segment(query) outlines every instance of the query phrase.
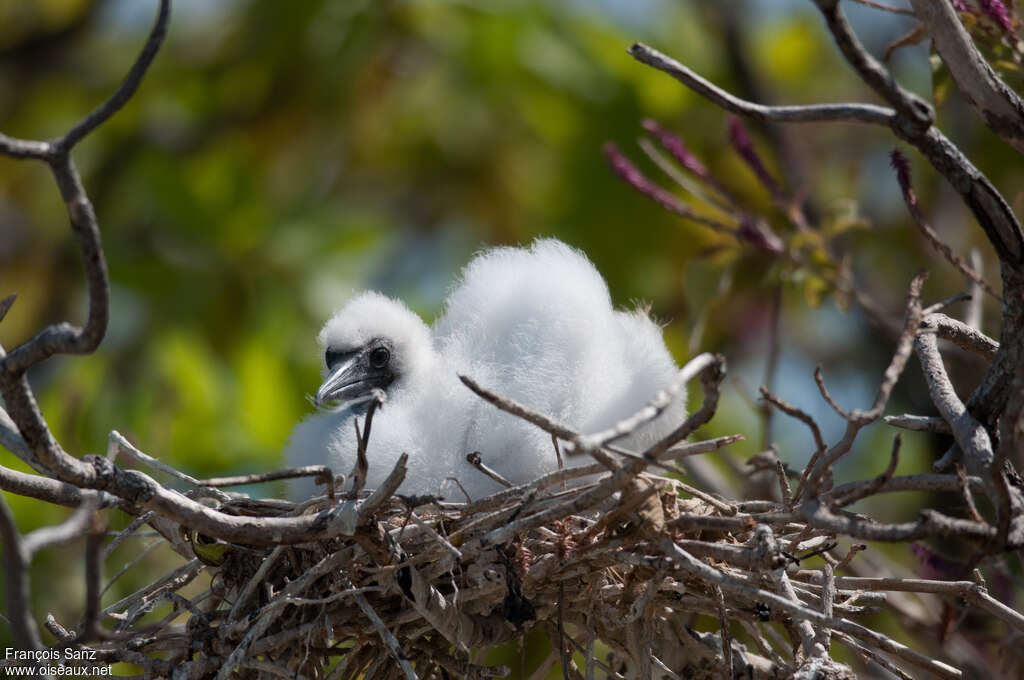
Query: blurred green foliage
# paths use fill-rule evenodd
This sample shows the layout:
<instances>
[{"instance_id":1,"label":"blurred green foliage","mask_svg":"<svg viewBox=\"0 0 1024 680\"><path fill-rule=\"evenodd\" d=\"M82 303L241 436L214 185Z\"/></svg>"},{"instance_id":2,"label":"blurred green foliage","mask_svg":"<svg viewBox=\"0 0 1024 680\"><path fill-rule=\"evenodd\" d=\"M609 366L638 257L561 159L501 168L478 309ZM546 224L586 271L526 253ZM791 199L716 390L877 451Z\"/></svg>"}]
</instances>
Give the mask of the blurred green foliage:
<instances>
[{"instance_id":1,"label":"blurred green foliage","mask_svg":"<svg viewBox=\"0 0 1024 680\"><path fill-rule=\"evenodd\" d=\"M195 0L177 5L168 42L131 104L79 146L75 156L99 215L113 288L111 329L100 351L90 357L56 358L30 375L54 434L74 454L105 451L107 432L116 428L149 453L197 477L274 469L290 428L309 408L304 398L319 382L314 335L327 315L354 290L370 286L405 299L428 319L437 313L449 280L477 247L553 235L584 249L606 276L616 302L650 301L681 364L692 350L724 351L736 377L708 434L745 432L749 439L733 451L737 463L761 448L758 414L750 405L768 354L772 291L783 280L782 360L773 388L837 433L841 423L819 402L809 370L819 362L843 405L867 406L893 344L853 312L837 311L830 286L809 271L782 272L770 259L667 214L619 182L601 158L601 143L614 139L652 177L670 186L634 145L642 117L652 116L679 133L721 180L783 233L789 228L764 189L728 145L725 115L660 73L637 64L624 51L635 39L649 42L738 94L780 102L874 100L838 57L809 3L739 2L546 2L542 0L363 2L248 0L213 4ZM847 252L859 284L896 314L917 266L934 269L927 298L936 300L963 288L960 278L927 250L909 222L884 156L894 141L886 130L822 125L755 133L762 156L793 192L806 197L825 234ZM40 139L57 135L113 91L142 42L155 2L78 0L0 0L0 131ZM82 273L63 207L45 167L0 158L0 296L16 290L20 298L0 328L0 342L13 347L47 323L84 318ZM939 119L1000 187L1022 187L1019 163L952 96ZM35 571L38 616L50 610L68 624L82 611L78 547L39 555ZM916 189L940 232L960 251L982 242L969 216L930 170L916 164ZM867 44L878 50L906 28L903 20L850 8ZM843 472L868 476L883 469L891 434L879 426ZM777 421L782 457L801 468L812 446L804 429ZM59 521L64 512L8 495L23 530ZM920 436L906 439L900 471L922 471L936 450L934 438ZM896 53L897 75L927 87L927 53L920 47ZM927 398L913 366L890 409L928 412ZM137 570L117 583L103 602L113 602L147 581ZM887 519L912 516L919 498L886 508ZM0 450L0 464L25 469L12 455ZM968 388L978 372L968 366L958 376ZM779 158L779 134L791 158ZM705 334L690 342L699 321Z\"/></svg>"}]
</instances>

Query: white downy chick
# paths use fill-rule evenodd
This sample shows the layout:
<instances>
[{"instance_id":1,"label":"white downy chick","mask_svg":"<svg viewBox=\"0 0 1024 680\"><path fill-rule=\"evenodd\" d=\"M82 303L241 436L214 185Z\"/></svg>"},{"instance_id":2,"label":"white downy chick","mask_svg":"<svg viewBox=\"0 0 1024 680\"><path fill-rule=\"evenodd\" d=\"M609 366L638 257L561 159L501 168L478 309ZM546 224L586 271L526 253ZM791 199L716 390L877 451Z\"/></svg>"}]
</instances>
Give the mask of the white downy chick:
<instances>
[{"instance_id":1,"label":"white downy chick","mask_svg":"<svg viewBox=\"0 0 1024 680\"><path fill-rule=\"evenodd\" d=\"M461 384L457 375L466 375L491 390L544 413L583 433L604 429L635 412L670 383L678 370L662 339L660 328L642 311L615 312L604 280L583 253L554 239L542 239L525 248L498 247L481 252L465 268L446 300L443 314L430 329L402 303L376 293L360 293L333 316L319 335L325 358L326 377L317 394L317 402L343 401L340 411L313 413L294 429L287 451L288 465L328 464L338 473L350 474L357 456L354 418L365 419L366 399L374 388L385 391L388 401L375 413L367 452L369 463L368 488L379 485L402 452L409 453L409 471L399 491L406 494L438 494L446 477L456 477L474 499L499 490L500 486L464 460L469 452L480 451L484 463L513 483L524 483L558 467L550 435L486 403ZM681 392L660 417L620 443L641 450L674 429L685 417L685 394ZM306 497L313 492L311 480L296 486L295 497ZM590 458L573 458L568 465L590 464ZM456 497L454 486L445 486L445 496Z\"/></svg>"}]
</instances>

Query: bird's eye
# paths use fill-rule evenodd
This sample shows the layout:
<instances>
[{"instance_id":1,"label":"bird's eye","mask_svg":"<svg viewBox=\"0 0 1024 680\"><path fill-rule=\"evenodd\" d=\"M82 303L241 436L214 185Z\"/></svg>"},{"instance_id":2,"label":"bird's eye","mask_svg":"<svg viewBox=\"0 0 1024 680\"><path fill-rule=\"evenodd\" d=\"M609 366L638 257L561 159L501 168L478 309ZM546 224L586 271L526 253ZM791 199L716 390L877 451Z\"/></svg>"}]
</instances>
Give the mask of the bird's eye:
<instances>
[{"instance_id":1,"label":"bird's eye","mask_svg":"<svg viewBox=\"0 0 1024 680\"><path fill-rule=\"evenodd\" d=\"M325 353L325 363L328 368L333 368L334 365L341 359L344 354L343 352L328 349Z\"/></svg>"},{"instance_id":2,"label":"bird's eye","mask_svg":"<svg viewBox=\"0 0 1024 680\"><path fill-rule=\"evenodd\" d=\"M390 362L391 355L388 349L384 347L378 347L371 351L369 358L371 366L375 368L383 368Z\"/></svg>"}]
</instances>

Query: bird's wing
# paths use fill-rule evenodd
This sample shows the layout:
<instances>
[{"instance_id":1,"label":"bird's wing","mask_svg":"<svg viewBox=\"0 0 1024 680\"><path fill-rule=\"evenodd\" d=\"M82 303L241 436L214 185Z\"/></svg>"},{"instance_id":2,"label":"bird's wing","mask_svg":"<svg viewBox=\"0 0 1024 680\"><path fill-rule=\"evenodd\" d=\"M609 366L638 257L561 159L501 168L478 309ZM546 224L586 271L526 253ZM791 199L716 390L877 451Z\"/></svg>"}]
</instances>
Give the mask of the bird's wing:
<instances>
[{"instance_id":1,"label":"bird's wing","mask_svg":"<svg viewBox=\"0 0 1024 680\"><path fill-rule=\"evenodd\" d=\"M605 428L636 412L670 384L679 370L664 341L662 330L641 308L633 311L615 313L617 327L624 346L628 348L621 356L623 370L628 377L615 398L608 403L604 412L596 415L591 427L595 429ZM674 401L657 419L625 442L635 448L644 448L670 432L686 417L686 389L681 389Z\"/></svg>"},{"instance_id":2,"label":"bird's wing","mask_svg":"<svg viewBox=\"0 0 1024 680\"><path fill-rule=\"evenodd\" d=\"M565 363L577 355L587 339L610 329L612 308L608 289L603 279L584 254L554 239L537 240L528 248L494 248L481 253L468 264L446 300L444 312L433 326L434 341L440 351L462 365L485 364L503 371L543 373L552 369L562 374Z\"/></svg>"}]
</instances>

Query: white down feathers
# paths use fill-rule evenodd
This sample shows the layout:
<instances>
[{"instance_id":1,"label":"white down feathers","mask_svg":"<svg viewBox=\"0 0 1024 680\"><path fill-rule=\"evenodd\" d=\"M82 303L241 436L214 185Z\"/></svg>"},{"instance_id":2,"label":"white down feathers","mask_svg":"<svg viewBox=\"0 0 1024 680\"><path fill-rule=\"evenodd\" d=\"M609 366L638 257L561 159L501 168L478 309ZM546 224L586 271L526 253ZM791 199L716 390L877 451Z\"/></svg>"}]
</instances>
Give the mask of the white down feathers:
<instances>
[{"instance_id":1,"label":"white down feathers","mask_svg":"<svg viewBox=\"0 0 1024 680\"><path fill-rule=\"evenodd\" d=\"M387 401L374 415L367 453L369 464L367 487L378 487L403 452L409 453L408 472L399 492L406 494L438 494L447 477L455 477L475 500L502 487L466 462L466 454L479 451L485 464L513 483L524 483L558 467L550 435L482 400L459 381L458 375L469 376L482 386L539 411L585 434L603 429L634 413L670 383L678 370L662 339L661 329L642 311L615 312L605 281L584 254L554 239L543 239L526 248L498 247L481 252L466 266L445 302L443 314L430 328L401 302L371 291L355 296L329 320L318 337L323 350L378 363L383 356L366 354L376 343L389 348ZM289 466L324 464L348 476L355 465L357 444L353 419L365 420L362 408L312 413L294 428L285 453ZM685 392L680 392L666 411L620 444L640 450L674 429L685 417ZM295 486L295 498L306 498L315 491L310 479ZM450 482L441 494L454 500L462 496ZM566 465L590 464L592 458L568 458Z\"/></svg>"}]
</instances>

